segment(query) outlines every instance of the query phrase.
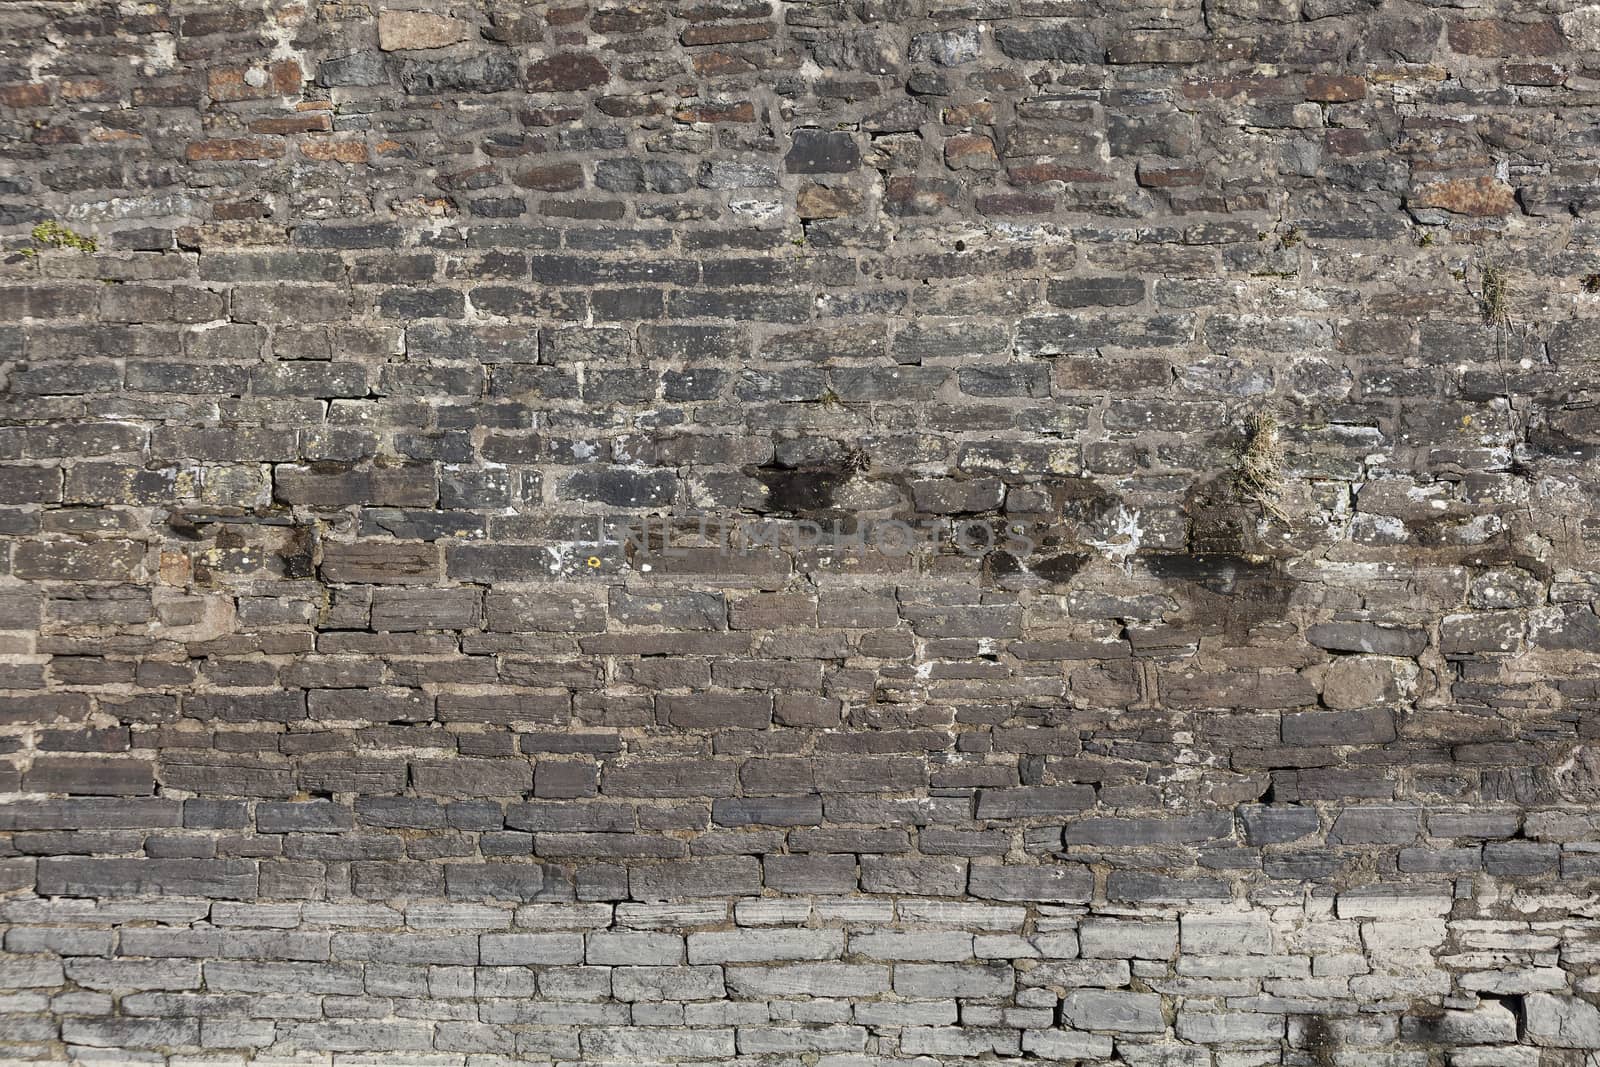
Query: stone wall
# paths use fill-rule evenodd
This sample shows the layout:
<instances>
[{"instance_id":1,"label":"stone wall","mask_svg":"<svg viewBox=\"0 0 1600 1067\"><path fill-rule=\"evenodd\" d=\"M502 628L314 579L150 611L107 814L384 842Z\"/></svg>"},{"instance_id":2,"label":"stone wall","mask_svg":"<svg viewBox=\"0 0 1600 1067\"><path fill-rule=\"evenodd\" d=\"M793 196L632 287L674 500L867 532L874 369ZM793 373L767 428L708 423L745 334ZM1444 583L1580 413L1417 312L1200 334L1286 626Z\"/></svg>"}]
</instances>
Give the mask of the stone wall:
<instances>
[{"instance_id":1,"label":"stone wall","mask_svg":"<svg viewBox=\"0 0 1600 1067\"><path fill-rule=\"evenodd\" d=\"M1137 1067L1581 1067L1600 1058L1600 584L1600 8L1572 0L418 0L184 4L0 2L0 535L0 1061L201 1064L724 1063L785 1067L1111 1062Z\"/></svg>"}]
</instances>

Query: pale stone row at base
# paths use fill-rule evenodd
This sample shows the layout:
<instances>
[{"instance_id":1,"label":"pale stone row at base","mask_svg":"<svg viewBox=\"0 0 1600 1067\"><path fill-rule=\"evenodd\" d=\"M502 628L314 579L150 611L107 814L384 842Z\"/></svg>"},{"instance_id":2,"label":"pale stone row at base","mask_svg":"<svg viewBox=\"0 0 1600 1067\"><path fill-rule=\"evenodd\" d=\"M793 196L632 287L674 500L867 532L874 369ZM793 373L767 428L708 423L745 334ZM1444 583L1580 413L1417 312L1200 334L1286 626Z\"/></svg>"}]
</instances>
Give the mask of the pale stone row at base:
<instances>
[{"instance_id":1,"label":"pale stone row at base","mask_svg":"<svg viewBox=\"0 0 1600 1067\"><path fill-rule=\"evenodd\" d=\"M478 1065L537 1062L749 1062L771 1067L881 1067L977 1061L1120 1062L1135 1067L1246 1067L1286 1064L1482 1067L1586 1064L1600 1045L1600 1012L1582 997L1600 991L1600 920L1580 918L1575 896L1376 885L1318 897L1289 891L1227 906L1136 910L982 904L925 898L759 899L653 904L448 905L229 904L174 900L101 904L21 899L0 906L5 936L0 978L13 991L0 1001L1 1063L323 1064Z\"/></svg>"}]
</instances>

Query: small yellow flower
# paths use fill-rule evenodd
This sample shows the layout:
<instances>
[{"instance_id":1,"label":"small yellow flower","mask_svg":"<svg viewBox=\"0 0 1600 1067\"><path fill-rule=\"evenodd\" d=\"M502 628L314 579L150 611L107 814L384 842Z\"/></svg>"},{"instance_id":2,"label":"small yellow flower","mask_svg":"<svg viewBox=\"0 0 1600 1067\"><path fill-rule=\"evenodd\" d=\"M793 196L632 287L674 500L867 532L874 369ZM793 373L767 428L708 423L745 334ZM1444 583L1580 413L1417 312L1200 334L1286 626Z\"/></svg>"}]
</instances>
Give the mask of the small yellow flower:
<instances>
[{"instance_id":1,"label":"small yellow flower","mask_svg":"<svg viewBox=\"0 0 1600 1067\"><path fill-rule=\"evenodd\" d=\"M596 569L600 567L602 562L599 557L591 556L586 561L588 567L592 569Z\"/></svg>"}]
</instances>

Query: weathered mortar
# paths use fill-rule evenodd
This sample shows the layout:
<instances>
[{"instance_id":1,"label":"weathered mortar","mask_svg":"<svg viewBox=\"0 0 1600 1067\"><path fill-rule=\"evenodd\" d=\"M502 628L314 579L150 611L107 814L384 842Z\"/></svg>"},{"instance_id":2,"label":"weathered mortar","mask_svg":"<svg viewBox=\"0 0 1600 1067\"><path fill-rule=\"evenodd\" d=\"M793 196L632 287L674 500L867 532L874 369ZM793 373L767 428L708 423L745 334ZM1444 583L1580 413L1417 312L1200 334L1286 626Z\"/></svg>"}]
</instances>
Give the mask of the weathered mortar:
<instances>
[{"instance_id":1,"label":"weathered mortar","mask_svg":"<svg viewBox=\"0 0 1600 1067\"><path fill-rule=\"evenodd\" d=\"M1573 1067L1600 1062L1600 809L1596 346L1600 341L1600 8L1573 0L687 0L683 3L283 2L195 6L0 2L0 372L5 392L0 441L0 1061L482 1065L517 1062L726 1062L827 1067L1083 1061L1146 1067ZM906 555L880 541L932 525L932 543Z\"/></svg>"}]
</instances>

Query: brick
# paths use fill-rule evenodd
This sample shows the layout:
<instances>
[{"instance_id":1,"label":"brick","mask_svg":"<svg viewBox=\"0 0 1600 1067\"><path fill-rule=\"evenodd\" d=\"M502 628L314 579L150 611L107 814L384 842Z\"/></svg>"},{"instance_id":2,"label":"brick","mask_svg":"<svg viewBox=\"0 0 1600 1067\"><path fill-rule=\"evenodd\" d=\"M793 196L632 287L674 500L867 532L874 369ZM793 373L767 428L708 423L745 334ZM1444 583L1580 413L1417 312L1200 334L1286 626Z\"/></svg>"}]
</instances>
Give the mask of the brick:
<instances>
[{"instance_id":1,"label":"brick","mask_svg":"<svg viewBox=\"0 0 1600 1067\"><path fill-rule=\"evenodd\" d=\"M374 591L371 613L371 622L374 629L400 632L422 630L452 630L472 628L477 625L480 599L478 591L473 589L379 589Z\"/></svg>"},{"instance_id":2,"label":"brick","mask_svg":"<svg viewBox=\"0 0 1600 1067\"><path fill-rule=\"evenodd\" d=\"M868 997L890 991L890 969L887 965L828 963L796 963L771 966L751 966L731 967L726 970L728 988L733 993L745 996L789 996Z\"/></svg>"},{"instance_id":3,"label":"brick","mask_svg":"<svg viewBox=\"0 0 1600 1067\"><path fill-rule=\"evenodd\" d=\"M1453 21L1448 26L1448 40L1452 50L1465 55L1490 57L1509 56L1541 56L1555 54L1563 50L1564 43L1560 29L1554 22L1547 20L1519 22L1486 19Z\"/></svg>"},{"instance_id":4,"label":"brick","mask_svg":"<svg viewBox=\"0 0 1600 1067\"><path fill-rule=\"evenodd\" d=\"M691 964L716 964L835 959L842 955L844 948L844 935L842 931L749 930L720 933L690 933L687 942L688 959Z\"/></svg>"},{"instance_id":5,"label":"brick","mask_svg":"<svg viewBox=\"0 0 1600 1067\"><path fill-rule=\"evenodd\" d=\"M354 819L351 810L325 801L312 801L297 803L262 803L256 807L256 826L261 833L282 833L301 832L324 833L343 831L354 828Z\"/></svg>"},{"instance_id":6,"label":"brick","mask_svg":"<svg viewBox=\"0 0 1600 1067\"><path fill-rule=\"evenodd\" d=\"M729 826L767 825L786 826L820 825L823 819L822 799L819 795L790 797L727 798L713 801L713 821L719 825Z\"/></svg>"},{"instance_id":7,"label":"brick","mask_svg":"<svg viewBox=\"0 0 1600 1067\"><path fill-rule=\"evenodd\" d=\"M1416 188L1409 201L1417 207L1441 209L1451 213L1475 217L1501 217L1518 211L1514 189L1507 184L1485 176L1475 179L1457 179L1425 183Z\"/></svg>"},{"instance_id":8,"label":"brick","mask_svg":"<svg viewBox=\"0 0 1600 1067\"><path fill-rule=\"evenodd\" d=\"M1024 24L1005 24L996 29L994 39L1001 52L1012 58L1022 60L1063 60L1082 63L1094 62L1098 57L1099 50L1092 38L1065 24L1050 24L1034 25Z\"/></svg>"},{"instance_id":9,"label":"brick","mask_svg":"<svg viewBox=\"0 0 1600 1067\"><path fill-rule=\"evenodd\" d=\"M562 869L551 865L522 863L449 863L444 866L447 895L453 899L518 901L523 902L571 899L572 893L568 877Z\"/></svg>"},{"instance_id":10,"label":"brick","mask_svg":"<svg viewBox=\"0 0 1600 1067\"><path fill-rule=\"evenodd\" d=\"M325 579L335 582L368 583L425 583L442 577L439 550L431 544L385 544L375 543L329 544L324 546L321 570Z\"/></svg>"},{"instance_id":11,"label":"brick","mask_svg":"<svg viewBox=\"0 0 1600 1067\"><path fill-rule=\"evenodd\" d=\"M1076 820L1068 825L1064 833L1064 843L1116 847L1162 844L1203 844L1230 837L1233 832L1233 821L1230 813L1219 812L1184 816L1137 818L1091 818Z\"/></svg>"},{"instance_id":12,"label":"brick","mask_svg":"<svg viewBox=\"0 0 1600 1067\"><path fill-rule=\"evenodd\" d=\"M1166 1027L1161 1008L1161 999L1158 995L1123 991L1074 990L1062 1000L1062 1016L1074 1027L1085 1030L1110 1030L1122 1033L1163 1033Z\"/></svg>"},{"instance_id":13,"label":"brick","mask_svg":"<svg viewBox=\"0 0 1600 1067\"><path fill-rule=\"evenodd\" d=\"M156 894L179 896L209 896L224 899L251 899L256 895L256 865L248 860L122 859L99 859L68 857L40 859L38 866L38 893L51 896L106 896Z\"/></svg>"},{"instance_id":14,"label":"brick","mask_svg":"<svg viewBox=\"0 0 1600 1067\"><path fill-rule=\"evenodd\" d=\"M1314 75L1306 77L1305 86L1305 95L1308 100L1331 103L1340 103L1357 101L1366 97L1367 87L1366 80L1358 76Z\"/></svg>"},{"instance_id":15,"label":"brick","mask_svg":"<svg viewBox=\"0 0 1600 1067\"><path fill-rule=\"evenodd\" d=\"M610 73L597 57L583 53L564 53L545 58L530 64L525 73L525 86L531 92L568 92L586 89L605 84L610 78Z\"/></svg>"},{"instance_id":16,"label":"brick","mask_svg":"<svg viewBox=\"0 0 1600 1067\"><path fill-rule=\"evenodd\" d=\"M619 931L594 932L587 936L585 962L594 965L614 966L618 965L664 967L680 965L685 959L685 941L681 935L643 931Z\"/></svg>"},{"instance_id":17,"label":"brick","mask_svg":"<svg viewBox=\"0 0 1600 1067\"><path fill-rule=\"evenodd\" d=\"M650 901L760 894L761 875L758 862L746 856L725 859L673 861L634 867L629 870L630 896L636 900Z\"/></svg>"},{"instance_id":18,"label":"brick","mask_svg":"<svg viewBox=\"0 0 1600 1067\"><path fill-rule=\"evenodd\" d=\"M552 933L548 934L483 934L479 940L480 962L485 965L553 965L582 963L584 959L584 939L580 933Z\"/></svg>"},{"instance_id":19,"label":"brick","mask_svg":"<svg viewBox=\"0 0 1600 1067\"><path fill-rule=\"evenodd\" d=\"M846 133L815 130L795 130L791 147L785 158L785 168L791 174L828 174L847 173L856 169L860 164L860 155L852 138Z\"/></svg>"},{"instance_id":20,"label":"brick","mask_svg":"<svg viewBox=\"0 0 1600 1067\"><path fill-rule=\"evenodd\" d=\"M808 895L829 895L854 893L858 887L858 874L856 858L852 855L820 855L798 856L768 855L763 858L763 877L766 887L781 893Z\"/></svg>"},{"instance_id":21,"label":"brick","mask_svg":"<svg viewBox=\"0 0 1600 1067\"><path fill-rule=\"evenodd\" d=\"M1019 901L1074 902L1087 900L1093 892L1093 876L1087 869L1076 865L1032 868L1013 868L973 865L967 890L972 896L990 900Z\"/></svg>"},{"instance_id":22,"label":"brick","mask_svg":"<svg viewBox=\"0 0 1600 1067\"><path fill-rule=\"evenodd\" d=\"M101 582L133 581L143 564L146 552L144 543L124 540L30 542L19 543L15 551L13 570L17 577L26 579Z\"/></svg>"},{"instance_id":23,"label":"brick","mask_svg":"<svg viewBox=\"0 0 1600 1067\"><path fill-rule=\"evenodd\" d=\"M470 30L468 24L458 19L449 18L422 11L405 11L385 10L379 13L378 26L379 48L385 51L408 50L422 50L447 47L467 38Z\"/></svg>"},{"instance_id":24,"label":"brick","mask_svg":"<svg viewBox=\"0 0 1600 1067\"><path fill-rule=\"evenodd\" d=\"M282 143L238 138L234 139L219 139L191 142L186 149L186 158L192 162L215 161L252 161L276 159L285 155Z\"/></svg>"},{"instance_id":25,"label":"brick","mask_svg":"<svg viewBox=\"0 0 1600 1067\"><path fill-rule=\"evenodd\" d=\"M678 696L664 695L657 697L658 717L667 724L685 729L763 729L771 724L773 703L770 694L704 693L692 696Z\"/></svg>"},{"instance_id":26,"label":"brick","mask_svg":"<svg viewBox=\"0 0 1600 1067\"><path fill-rule=\"evenodd\" d=\"M56 793L83 796L133 796L148 795L154 792L154 765L148 761L123 759L55 758L41 756L34 759L30 768L23 776L23 788L29 792Z\"/></svg>"}]
</instances>

